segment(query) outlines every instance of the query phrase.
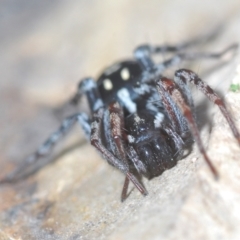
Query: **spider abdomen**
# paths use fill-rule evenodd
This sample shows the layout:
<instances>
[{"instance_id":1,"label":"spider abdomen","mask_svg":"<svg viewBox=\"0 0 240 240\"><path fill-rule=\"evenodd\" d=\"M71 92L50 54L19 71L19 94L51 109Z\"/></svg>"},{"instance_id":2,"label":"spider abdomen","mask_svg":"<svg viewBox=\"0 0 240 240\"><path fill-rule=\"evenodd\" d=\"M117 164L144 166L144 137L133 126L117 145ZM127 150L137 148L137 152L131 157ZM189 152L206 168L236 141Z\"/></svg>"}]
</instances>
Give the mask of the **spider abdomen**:
<instances>
[{"instance_id":1,"label":"spider abdomen","mask_svg":"<svg viewBox=\"0 0 240 240\"><path fill-rule=\"evenodd\" d=\"M140 144L140 143L135 145L135 149L138 155L140 160L143 164L145 167L146 171L147 172L143 173L146 177L151 178L152 178L159 175L164 171L172 167L176 164L177 161L175 148L174 147L171 143L160 137L159 137L149 142L144 142L144 144Z\"/></svg>"},{"instance_id":2,"label":"spider abdomen","mask_svg":"<svg viewBox=\"0 0 240 240\"><path fill-rule=\"evenodd\" d=\"M177 156L177 152L176 148L175 143L172 139L164 129L166 117L164 113L159 112L158 114L150 111L142 111L130 115L126 118L125 125L128 135L128 139L129 143L134 149L137 155L139 160L144 166L144 170L139 171L147 177L151 178L159 175L165 170L172 167L176 164Z\"/></svg>"}]
</instances>

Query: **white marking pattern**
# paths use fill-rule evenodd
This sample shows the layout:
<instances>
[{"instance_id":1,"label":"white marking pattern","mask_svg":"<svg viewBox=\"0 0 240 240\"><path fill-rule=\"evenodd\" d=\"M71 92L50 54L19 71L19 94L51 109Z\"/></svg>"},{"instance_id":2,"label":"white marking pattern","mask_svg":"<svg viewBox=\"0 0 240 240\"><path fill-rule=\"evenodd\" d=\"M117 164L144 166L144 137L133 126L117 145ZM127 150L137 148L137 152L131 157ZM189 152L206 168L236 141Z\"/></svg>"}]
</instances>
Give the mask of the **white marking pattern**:
<instances>
[{"instance_id":1,"label":"white marking pattern","mask_svg":"<svg viewBox=\"0 0 240 240\"><path fill-rule=\"evenodd\" d=\"M127 108L130 113L135 113L137 109L136 103L133 102L130 96L130 95L129 91L125 88L120 89L117 93L118 98L119 98L123 105Z\"/></svg>"}]
</instances>

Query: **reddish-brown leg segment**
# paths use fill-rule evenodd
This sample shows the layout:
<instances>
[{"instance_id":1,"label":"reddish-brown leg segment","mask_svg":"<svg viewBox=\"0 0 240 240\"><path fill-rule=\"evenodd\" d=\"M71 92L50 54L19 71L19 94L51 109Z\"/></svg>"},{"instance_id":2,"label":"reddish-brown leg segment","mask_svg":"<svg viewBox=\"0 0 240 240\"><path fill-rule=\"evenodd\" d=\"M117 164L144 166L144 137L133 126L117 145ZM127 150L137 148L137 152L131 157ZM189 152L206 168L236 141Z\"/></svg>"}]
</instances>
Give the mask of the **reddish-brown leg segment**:
<instances>
[{"instance_id":1,"label":"reddish-brown leg segment","mask_svg":"<svg viewBox=\"0 0 240 240\"><path fill-rule=\"evenodd\" d=\"M199 78L197 74L189 70L183 69L181 69L175 72L175 78L180 78L186 85L188 81L189 82L190 82L196 86L198 90L199 90L204 93L205 96L211 101L218 106L223 115L226 119L233 133L233 134L237 140L240 147L240 136L239 132L236 127L234 122L232 119L231 115L227 110L223 101L214 91L214 90L203 81Z\"/></svg>"},{"instance_id":2,"label":"reddish-brown leg segment","mask_svg":"<svg viewBox=\"0 0 240 240\"><path fill-rule=\"evenodd\" d=\"M117 103L113 103L109 108L111 126L110 124L110 130L115 143L117 148L117 156L110 151L103 145L102 140L102 136L101 127L103 116L103 109L99 109L93 116L93 121L91 125L91 138L90 136L91 143L103 156L109 163L118 169L126 175L126 176L143 195L148 194L144 187L132 173L130 172L128 163L126 157L122 140L122 132L121 134L123 123L123 119L121 115L122 113L120 105ZM124 196L126 196L128 184L125 180L125 182L122 193L122 200L125 200Z\"/></svg>"},{"instance_id":3,"label":"reddish-brown leg segment","mask_svg":"<svg viewBox=\"0 0 240 240\"><path fill-rule=\"evenodd\" d=\"M187 120L191 131L196 142L199 148L199 149L208 165L210 168L216 179L218 178L218 173L207 155L202 143L196 122L195 121L190 107L186 101L183 95L178 87L175 83L175 82L170 79L164 77L160 77L162 78L157 82L157 86L158 90L161 95L168 91L169 94L177 105Z\"/></svg>"},{"instance_id":4,"label":"reddish-brown leg segment","mask_svg":"<svg viewBox=\"0 0 240 240\"><path fill-rule=\"evenodd\" d=\"M121 201L123 202L127 197L128 188L129 184L129 179L126 175L125 179L122 191L121 196Z\"/></svg>"},{"instance_id":5,"label":"reddish-brown leg segment","mask_svg":"<svg viewBox=\"0 0 240 240\"><path fill-rule=\"evenodd\" d=\"M124 127L124 119L123 110L119 103L118 102L114 102L109 105L109 112L110 122L111 134L115 143L116 147L117 155L124 163L126 165L128 165L128 162L126 154L126 147L124 143L123 137L124 133L123 131ZM129 182L129 180L133 183L138 190L144 195L148 194L147 193L146 189L144 187L130 171L128 171L126 175L126 176L121 196L121 200L123 201L126 199Z\"/></svg>"}]
</instances>

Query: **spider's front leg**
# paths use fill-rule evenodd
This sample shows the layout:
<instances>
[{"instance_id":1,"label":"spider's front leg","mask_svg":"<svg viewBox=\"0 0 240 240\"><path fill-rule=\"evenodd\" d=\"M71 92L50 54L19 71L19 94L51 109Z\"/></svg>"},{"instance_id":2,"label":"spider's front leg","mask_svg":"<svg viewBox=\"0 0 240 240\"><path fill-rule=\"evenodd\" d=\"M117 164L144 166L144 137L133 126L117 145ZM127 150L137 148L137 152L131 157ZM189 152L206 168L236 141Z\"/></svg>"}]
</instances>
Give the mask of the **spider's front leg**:
<instances>
[{"instance_id":1,"label":"spider's front leg","mask_svg":"<svg viewBox=\"0 0 240 240\"><path fill-rule=\"evenodd\" d=\"M199 78L197 74L189 70L182 69L175 72L175 76L174 78L175 82L171 80L164 77L161 77L157 84L158 91L162 94L168 93L172 98L175 102L187 120L190 127L190 129L205 160L209 166L216 178L218 177L218 173L208 157L202 143L196 123L193 116L191 107L187 100L186 91L184 91L184 85L187 85L187 82L194 84L200 91L204 93L207 98L219 107L223 115L226 119L234 135L237 140L240 146L240 136L239 132L236 127L230 113L227 110L222 99L215 93L213 89L208 86L204 81Z\"/></svg>"},{"instance_id":2,"label":"spider's front leg","mask_svg":"<svg viewBox=\"0 0 240 240\"><path fill-rule=\"evenodd\" d=\"M127 190L129 181L131 181L134 185L143 195L147 195L147 191L134 175L134 174L130 172L129 165L126 155L126 149L123 138L123 114L121 106L116 102L109 105L109 112L101 108L93 114L93 121L91 125L91 144L102 154L103 158L107 160L109 164L115 167L125 174L126 177L121 196L121 201L125 200L127 194ZM103 126L104 131L102 131L102 124ZM106 139L109 144L105 143ZM103 121L104 118L107 121ZM104 117L106 114L107 118Z\"/></svg>"},{"instance_id":3,"label":"spider's front leg","mask_svg":"<svg viewBox=\"0 0 240 240\"><path fill-rule=\"evenodd\" d=\"M203 80L199 78L197 74L189 70L185 69L181 69L175 72L175 78L174 76L175 81L181 83L182 85L186 85L188 81L189 82L195 85L197 88L199 90L212 102L218 106L223 115L227 121L231 129L234 136L237 140L240 147L240 134L234 122L223 101L211 87L206 84Z\"/></svg>"},{"instance_id":4,"label":"spider's front leg","mask_svg":"<svg viewBox=\"0 0 240 240\"><path fill-rule=\"evenodd\" d=\"M117 156L118 154L119 158L123 160L126 165L128 165L127 154L129 157L129 148L127 148L125 142L127 138L126 134L126 132L124 137L124 115L123 110L119 103L118 102L114 102L109 105L110 118L110 123L113 140L115 143L117 151ZM126 175L125 181L123 187L121 197L121 201L124 201L127 197L127 192L128 188L129 180L132 181L135 186L143 195L147 195L147 191L144 187L130 171L129 167L128 169L128 173Z\"/></svg>"},{"instance_id":5,"label":"spider's front leg","mask_svg":"<svg viewBox=\"0 0 240 240\"><path fill-rule=\"evenodd\" d=\"M157 72L159 75L162 74L163 71L171 67L177 66L178 65L185 61L193 61L201 59L218 59L220 58L229 52L233 52L233 54L237 52L236 51L238 48L238 44L233 44L231 45L219 52L214 53L194 52L181 52L176 54L171 58L159 64L157 64Z\"/></svg>"},{"instance_id":6,"label":"spider's front leg","mask_svg":"<svg viewBox=\"0 0 240 240\"><path fill-rule=\"evenodd\" d=\"M200 151L209 167L216 179L218 179L218 173L216 169L213 165L208 156L203 146L203 145L199 132L197 125L195 121L194 116L192 113L192 110L190 106L186 100L184 95L181 91L180 89L174 81L170 79L163 77L161 77L159 81L156 82L158 91L159 91L160 95L162 95L168 93L177 105L183 115L186 119L189 125L189 127L197 144Z\"/></svg>"}]
</instances>

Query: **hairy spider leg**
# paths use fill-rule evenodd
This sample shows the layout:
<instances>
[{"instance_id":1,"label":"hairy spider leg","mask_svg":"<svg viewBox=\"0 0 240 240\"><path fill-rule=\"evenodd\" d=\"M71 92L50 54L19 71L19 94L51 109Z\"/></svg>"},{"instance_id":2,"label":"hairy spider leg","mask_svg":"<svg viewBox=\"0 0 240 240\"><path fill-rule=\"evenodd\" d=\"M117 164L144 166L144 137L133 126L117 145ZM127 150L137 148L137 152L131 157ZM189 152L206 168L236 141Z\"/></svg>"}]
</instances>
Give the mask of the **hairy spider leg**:
<instances>
[{"instance_id":1,"label":"hairy spider leg","mask_svg":"<svg viewBox=\"0 0 240 240\"><path fill-rule=\"evenodd\" d=\"M57 131L53 132L47 140L40 146L36 152L28 157L16 171L14 171L1 180L0 179L0 183L7 182L13 182L26 177L36 170L30 167L39 159L45 157L50 154L53 148L72 128L77 121L80 124L88 140L90 140L91 130L91 126L89 116L85 113L77 113L64 119L61 125ZM84 94L87 96L90 107L92 111L101 107L102 107L102 102L100 98L99 94L97 90L95 81L91 78L84 78L80 83L78 87L78 91L73 100L78 101Z\"/></svg>"},{"instance_id":2,"label":"hairy spider leg","mask_svg":"<svg viewBox=\"0 0 240 240\"><path fill-rule=\"evenodd\" d=\"M192 71L185 69L180 69L175 72L175 75L174 80L177 81L181 80L183 84L187 85L187 82L194 84L197 88L199 90L212 102L218 106L223 115L226 119L231 129L234 136L237 140L240 147L240 134L232 118L223 101L210 86L207 85L203 80L199 78L197 74Z\"/></svg>"},{"instance_id":3,"label":"hairy spider leg","mask_svg":"<svg viewBox=\"0 0 240 240\"><path fill-rule=\"evenodd\" d=\"M213 53L203 53L199 52L185 53L178 53L171 58L167 60L162 62L163 63L156 64L155 69L156 67L156 73L154 74L160 75L167 69L178 65L184 61L192 61L200 59L218 59L225 55L227 53L231 51L235 52L238 48L238 44L232 44L222 51L221 52Z\"/></svg>"},{"instance_id":4,"label":"hairy spider leg","mask_svg":"<svg viewBox=\"0 0 240 240\"><path fill-rule=\"evenodd\" d=\"M88 138L89 140L90 134L90 121L88 116L84 113L78 113L64 119L61 125L56 131L52 133L46 141L40 146L36 152L31 155L25 160L21 166L11 173L7 175L4 179L0 180L0 183L9 182L13 182L26 177L32 173L32 171L34 171L31 167L33 164L37 162L37 160L50 154L53 148L72 128L77 121L81 126L83 130Z\"/></svg>"},{"instance_id":5,"label":"hairy spider leg","mask_svg":"<svg viewBox=\"0 0 240 240\"><path fill-rule=\"evenodd\" d=\"M156 82L157 88L160 94L161 95L166 93L166 92L171 96L173 100L177 105L180 110L185 117L189 125L190 129L197 144L199 149L208 165L213 174L216 179L218 179L218 173L207 155L205 150L203 146L202 140L201 140L197 125L193 116L191 108L185 99L183 94L181 92L177 85L173 80L163 77L161 77L159 81Z\"/></svg>"},{"instance_id":6,"label":"hairy spider leg","mask_svg":"<svg viewBox=\"0 0 240 240\"><path fill-rule=\"evenodd\" d=\"M116 153L119 158L123 160L125 164L128 164L127 158L125 150L126 148L124 145L123 133L124 125L124 116L123 109L118 102L113 102L112 104L111 102L108 108L109 109L110 125L110 129L113 140L116 146L117 153Z\"/></svg>"},{"instance_id":7,"label":"hairy spider leg","mask_svg":"<svg viewBox=\"0 0 240 240\"><path fill-rule=\"evenodd\" d=\"M126 197L127 199L128 193L127 195L129 183L130 181L128 177L126 175L124 182L122 191L121 196L121 202L125 201Z\"/></svg>"},{"instance_id":8,"label":"hairy spider leg","mask_svg":"<svg viewBox=\"0 0 240 240\"><path fill-rule=\"evenodd\" d=\"M134 165L140 175L141 175L142 172L147 172L147 170L142 162L139 157L137 153L133 147L132 146L128 146L128 149L127 147L126 152L129 158ZM128 176L126 176L122 191L121 198L122 203L127 197L129 195L127 194L129 182ZM142 184L143 190L139 191L144 195L147 195L148 193L146 189L145 189L143 185Z\"/></svg>"},{"instance_id":9,"label":"hairy spider leg","mask_svg":"<svg viewBox=\"0 0 240 240\"><path fill-rule=\"evenodd\" d=\"M109 113L110 121L110 125L111 133L114 143L115 141L117 155L124 163L125 165L129 165L126 153L128 150L125 145L124 138L127 139L127 136L124 136L124 131L123 133L124 125L124 116L123 109L118 102L114 102L110 104L109 109L110 115ZM129 171L126 176L127 179L131 180L136 187L143 195L147 195L147 192L143 185L137 180L137 178L133 179L133 174ZM129 181L125 180L123 187L121 197L122 202L126 199Z\"/></svg>"},{"instance_id":10,"label":"hairy spider leg","mask_svg":"<svg viewBox=\"0 0 240 240\"><path fill-rule=\"evenodd\" d=\"M158 54L171 53L175 53L197 45L202 44L211 40L218 36L219 34L222 30L222 25L219 25L212 30L203 35L199 36L196 37L188 41L179 44L173 45L167 45L169 44L156 46L145 44L139 46L134 50L134 54L135 58L139 60L141 64L146 68L144 69L152 69L155 65L151 58L151 55Z\"/></svg>"},{"instance_id":11,"label":"hairy spider leg","mask_svg":"<svg viewBox=\"0 0 240 240\"><path fill-rule=\"evenodd\" d=\"M116 148L116 153L119 159L123 161L125 165L128 165L128 162L126 154L126 147L124 143L123 128L124 130L124 115L123 110L119 103L118 102L114 102L110 104L108 108L109 110L110 128L109 128L112 139L115 144ZM125 180L121 196L121 200L124 201L126 197L128 186L129 181ZM142 193L143 191L144 193L144 188L141 186L140 188ZM126 174L126 179L130 179L127 176ZM142 184L138 183L139 187Z\"/></svg>"},{"instance_id":12,"label":"hairy spider leg","mask_svg":"<svg viewBox=\"0 0 240 240\"><path fill-rule=\"evenodd\" d=\"M109 164L115 167L125 174L126 176L135 186L143 195L147 195L147 192L140 182L137 179L130 171L128 163L119 159L110 151L104 146L103 141L101 129L102 121L103 121L104 109L100 107L93 115L93 121L91 125L91 135L90 140L92 145L97 149L99 153L101 153L105 160L106 159L109 163ZM119 142L116 138L117 147L120 155L122 154L122 146L119 145ZM115 125L114 128L117 128L121 125ZM113 132L117 129L111 131L113 131Z\"/></svg>"},{"instance_id":13,"label":"hairy spider leg","mask_svg":"<svg viewBox=\"0 0 240 240\"><path fill-rule=\"evenodd\" d=\"M171 118L171 124L176 132L180 133L180 134L185 132L188 131L188 127L186 122L184 118L181 114L179 114L178 108L175 102L173 101L168 92L164 91L162 91L160 97L166 111L168 114L170 120Z\"/></svg>"},{"instance_id":14,"label":"hairy spider leg","mask_svg":"<svg viewBox=\"0 0 240 240\"><path fill-rule=\"evenodd\" d=\"M124 162L122 162L111 152L105 147L103 143L101 127L103 119L104 110L105 109L101 108L94 113L93 112L93 117L91 127L91 134L90 141L93 146L102 154L109 163L118 169L122 172L126 174L129 170L128 165L125 165Z\"/></svg>"},{"instance_id":15,"label":"hairy spider leg","mask_svg":"<svg viewBox=\"0 0 240 240\"><path fill-rule=\"evenodd\" d=\"M79 102L80 98L84 95L86 96L88 101L89 107L92 113L102 107L103 107L103 103L100 96L96 82L94 79L90 78L85 78L79 83L77 92L74 97L69 102L75 105Z\"/></svg>"}]
</instances>

